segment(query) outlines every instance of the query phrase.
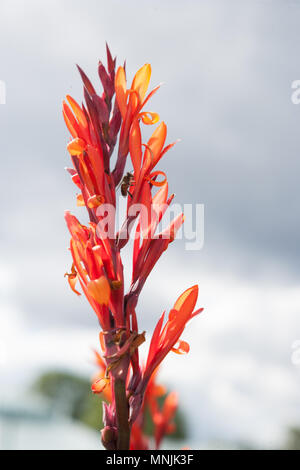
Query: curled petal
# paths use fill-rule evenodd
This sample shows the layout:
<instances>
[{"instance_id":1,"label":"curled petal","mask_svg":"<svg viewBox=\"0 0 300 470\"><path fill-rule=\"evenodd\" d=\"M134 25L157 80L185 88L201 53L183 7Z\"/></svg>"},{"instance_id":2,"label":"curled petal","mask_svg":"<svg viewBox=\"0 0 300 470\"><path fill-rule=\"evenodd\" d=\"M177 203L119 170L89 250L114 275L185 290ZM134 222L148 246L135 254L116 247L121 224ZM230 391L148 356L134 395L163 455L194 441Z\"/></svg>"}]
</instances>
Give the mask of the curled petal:
<instances>
[{"instance_id":1,"label":"curled petal","mask_svg":"<svg viewBox=\"0 0 300 470\"><path fill-rule=\"evenodd\" d=\"M178 346L179 347L173 347L172 350L174 352L181 355L181 354L185 354L189 352L190 348L189 344L187 342L180 340L179 339Z\"/></svg>"},{"instance_id":2,"label":"curled petal","mask_svg":"<svg viewBox=\"0 0 300 470\"><path fill-rule=\"evenodd\" d=\"M81 125L85 128L87 128L88 124L84 113L83 111L77 102L69 95L66 96L66 97L69 102L76 117L80 125Z\"/></svg>"},{"instance_id":3,"label":"curled petal","mask_svg":"<svg viewBox=\"0 0 300 470\"><path fill-rule=\"evenodd\" d=\"M156 124L159 120L160 119L159 114L154 112L149 112L148 111L140 113L138 117L141 118L143 123L147 125L151 125Z\"/></svg>"},{"instance_id":4,"label":"curled petal","mask_svg":"<svg viewBox=\"0 0 300 470\"><path fill-rule=\"evenodd\" d=\"M167 179L166 174L162 171L155 171L148 177L145 178L154 186L159 187L164 186L167 181ZM162 176L165 178L161 181L157 181L154 179L158 176Z\"/></svg>"},{"instance_id":5,"label":"curled petal","mask_svg":"<svg viewBox=\"0 0 300 470\"><path fill-rule=\"evenodd\" d=\"M78 275L73 262L71 269L71 273L65 273L65 278L67 275L69 284L73 292L74 292L78 295L81 295L81 293L76 290L75 286L78 279Z\"/></svg>"}]
</instances>

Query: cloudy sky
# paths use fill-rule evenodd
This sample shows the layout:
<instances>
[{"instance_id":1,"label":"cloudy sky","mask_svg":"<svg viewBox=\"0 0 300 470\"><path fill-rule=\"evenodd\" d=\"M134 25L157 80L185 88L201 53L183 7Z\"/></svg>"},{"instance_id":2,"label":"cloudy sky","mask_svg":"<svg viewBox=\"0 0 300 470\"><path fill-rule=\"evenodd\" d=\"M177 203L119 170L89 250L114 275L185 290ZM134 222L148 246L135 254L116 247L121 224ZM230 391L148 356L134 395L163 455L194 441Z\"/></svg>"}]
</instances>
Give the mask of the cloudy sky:
<instances>
[{"instance_id":1,"label":"cloudy sky","mask_svg":"<svg viewBox=\"0 0 300 470\"><path fill-rule=\"evenodd\" d=\"M97 345L97 321L86 301L70 292L63 277L70 264L68 236L62 215L65 209L75 210L75 190L63 168L69 164L66 148L68 137L61 114L61 103L67 92L80 101L82 90L75 63L80 64L97 86L97 61L104 58L106 40L121 64L126 57L129 77L146 61L152 64L152 84L165 83L152 102L152 107L168 123L168 141L182 140L166 157L159 168L168 173L170 188L179 204L205 204L205 242L202 251L186 251L184 239L172 244L149 281L141 299L139 310L141 328L151 329L162 311L169 308L182 290L196 283L200 286L199 303L206 311L188 327L183 338L191 343L191 353L185 357L169 357L160 378L178 391L190 424L190 441L198 443L211 439L247 440L258 446L275 446L281 441L288 426L300 424L300 366L292 362L293 345L300 337L300 258L299 241L300 107L291 102L292 82L300 78L299 43L300 2L292 1L149 1L49 0L2 0L0 8L0 79L6 83L6 105L0 105L1 163L0 369L1 394L9 394L12 388L19 391L39 372L49 367L67 367L84 374L91 374L90 347Z\"/></svg>"}]
</instances>

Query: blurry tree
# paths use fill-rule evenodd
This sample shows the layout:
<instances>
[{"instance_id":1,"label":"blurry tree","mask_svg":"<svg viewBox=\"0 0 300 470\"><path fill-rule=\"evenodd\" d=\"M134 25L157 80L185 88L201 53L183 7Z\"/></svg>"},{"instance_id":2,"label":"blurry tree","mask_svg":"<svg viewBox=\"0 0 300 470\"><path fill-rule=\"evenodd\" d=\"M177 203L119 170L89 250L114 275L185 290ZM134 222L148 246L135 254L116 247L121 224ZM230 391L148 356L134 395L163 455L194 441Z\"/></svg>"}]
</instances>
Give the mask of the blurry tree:
<instances>
[{"instance_id":1,"label":"blurry tree","mask_svg":"<svg viewBox=\"0 0 300 470\"><path fill-rule=\"evenodd\" d=\"M89 380L64 371L49 371L40 376L32 386L35 392L49 399L53 410L59 413L69 416L73 419L81 422L91 428L99 430L99 425L102 421L102 399L100 395L94 395L91 391L91 384ZM176 430L172 435L168 436L171 439L182 439L186 437L186 429L184 419L180 410L176 412L175 420ZM147 413L145 428L145 433L152 436L153 428L153 424L149 413ZM165 396L159 398L160 404L164 401Z\"/></svg>"},{"instance_id":2,"label":"blurry tree","mask_svg":"<svg viewBox=\"0 0 300 470\"><path fill-rule=\"evenodd\" d=\"M36 392L48 398L51 403L52 409L59 413L70 416L72 419L80 421L90 427L95 429L99 429L99 423L102 419L102 398L91 393L89 380L77 376L67 372L52 371L44 374L38 378L33 387Z\"/></svg>"},{"instance_id":3,"label":"blurry tree","mask_svg":"<svg viewBox=\"0 0 300 470\"><path fill-rule=\"evenodd\" d=\"M300 450L300 428L295 427L291 427L288 432L287 442L285 447L289 450Z\"/></svg>"}]
</instances>

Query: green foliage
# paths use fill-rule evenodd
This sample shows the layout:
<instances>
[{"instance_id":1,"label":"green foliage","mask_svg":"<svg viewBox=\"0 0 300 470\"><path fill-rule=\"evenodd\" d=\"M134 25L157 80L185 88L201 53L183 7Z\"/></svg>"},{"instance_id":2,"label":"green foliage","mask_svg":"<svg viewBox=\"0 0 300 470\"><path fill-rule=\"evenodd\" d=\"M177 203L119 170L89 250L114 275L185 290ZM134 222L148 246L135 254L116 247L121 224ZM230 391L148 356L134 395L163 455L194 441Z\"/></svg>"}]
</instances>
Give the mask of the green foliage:
<instances>
[{"instance_id":1,"label":"green foliage","mask_svg":"<svg viewBox=\"0 0 300 470\"><path fill-rule=\"evenodd\" d=\"M94 429L99 430L102 422L102 398L91 393L91 386L90 381L66 372L53 371L44 374L36 381L33 387L35 391L47 397L51 402L53 409L60 413L67 415L77 420Z\"/></svg>"},{"instance_id":2,"label":"green foliage","mask_svg":"<svg viewBox=\"0 0 300 470\"><path fill-rule=\"evenodd\" d=\"M300 428L294 427L293 427L289 429L287 442L286 447L289 450L300 450Z\"/></svg>"},{"instance_id":3,"label":"green foliage","mask_svg":"<svg viewBox=\"0 0 300 470\"><path fill-rule=\"evenodd\" d=\"M33 386L34 391L48 398L53 409L57 412L69 416L73 419L81 422L92 429L100 430L102 421L102 400L101 396L95 395L91 392L91 384L89 380L63 371L49 371L38 378ZM175 417L176 431L168 437L178 439L185 439L186 433L184 419L182 414L179 409ZM148 435L153 435L153 423L149 412L147 411L145 423L145 433ZM159 405L162 406L165 396L159 398Z\"/></svg>"}]
</instances>

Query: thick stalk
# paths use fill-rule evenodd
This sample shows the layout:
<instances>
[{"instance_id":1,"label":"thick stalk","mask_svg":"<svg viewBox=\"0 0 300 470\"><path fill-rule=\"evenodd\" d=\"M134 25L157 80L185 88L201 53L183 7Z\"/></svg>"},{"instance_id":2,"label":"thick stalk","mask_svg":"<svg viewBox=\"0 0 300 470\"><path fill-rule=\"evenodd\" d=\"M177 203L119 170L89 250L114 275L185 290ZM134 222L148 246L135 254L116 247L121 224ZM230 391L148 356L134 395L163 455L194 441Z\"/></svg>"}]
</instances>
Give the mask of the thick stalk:
<instances>
[{"instance_id":1,"label":"thick stalk","mask_svg":"<svg viewBox=\"0 0 300 470\"><path fill-rule=\"evenodd\" d=\"M130 435L130 431L128 409L128 403L126 395L126 390L125 381L121 379L116 378L114 382L114 391L115 399L116 413L118 433L117 446L117 450L129 450Z\"/></svg>"}]
</instances>

